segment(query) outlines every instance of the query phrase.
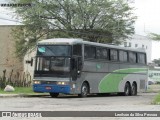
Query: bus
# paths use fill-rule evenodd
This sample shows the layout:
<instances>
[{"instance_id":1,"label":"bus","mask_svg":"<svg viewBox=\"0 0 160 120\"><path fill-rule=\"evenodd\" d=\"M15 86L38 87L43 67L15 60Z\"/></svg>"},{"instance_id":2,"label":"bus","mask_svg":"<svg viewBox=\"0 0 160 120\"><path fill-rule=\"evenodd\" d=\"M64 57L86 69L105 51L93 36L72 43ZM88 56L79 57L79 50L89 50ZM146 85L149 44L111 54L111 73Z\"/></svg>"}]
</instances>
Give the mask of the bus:
<instances>
[{"instance_id":1,"label":"bus","mask_svg":"<svg viewBox=\"0 0 160 120\"><path fill-rule=\"evenodd\" d=\"M141 49L131 49L114 45L105 44L93 42L85 41L83 39L65 38L56 38L52 39L48 39L37 42L37 50L35 60L35 66L33 82L33 91L36 92L49 93L51 97L58 97L59 94L75 94L81 97L86 97L90 94L107 93L119 93L125 96L133 95L137 95L137 92L145 92L147 85L147 78L148 70L145 50Z\"/></svg>"}]
</instances>

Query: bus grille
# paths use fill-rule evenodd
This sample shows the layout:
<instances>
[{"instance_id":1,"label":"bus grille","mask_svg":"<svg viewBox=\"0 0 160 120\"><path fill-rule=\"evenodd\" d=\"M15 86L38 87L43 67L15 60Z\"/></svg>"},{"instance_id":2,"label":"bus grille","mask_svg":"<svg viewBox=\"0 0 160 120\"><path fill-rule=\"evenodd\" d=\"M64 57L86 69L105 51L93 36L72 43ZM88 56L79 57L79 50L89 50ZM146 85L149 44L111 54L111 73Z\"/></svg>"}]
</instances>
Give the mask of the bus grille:
<instances>
[{"instance_id":1,"label":"bus grille","mask_svg":"<svg viewBox=\"0 0 160 120\"><path fill-rule=\"evenodd\" d=\"M41 81L41 84L56 84L56 81Z\"/></svg>"}]
</instances>

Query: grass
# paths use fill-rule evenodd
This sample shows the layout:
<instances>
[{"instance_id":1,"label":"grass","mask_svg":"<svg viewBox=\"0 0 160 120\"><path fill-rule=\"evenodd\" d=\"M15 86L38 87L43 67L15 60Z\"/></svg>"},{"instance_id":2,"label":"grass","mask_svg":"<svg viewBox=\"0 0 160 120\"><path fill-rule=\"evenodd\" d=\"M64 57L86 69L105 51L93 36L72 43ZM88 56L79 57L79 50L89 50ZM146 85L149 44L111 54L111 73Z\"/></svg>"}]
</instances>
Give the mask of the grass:
<instances>
[{"instance_id":1,"label":"grass","mask_svg":"<svg viewBox=\"0 0 160 120\"><path fill-rule=\"evenodd\" d=\"M159 93L159 94L155 96L153 101L152 104L156 105L160 105L160 84L152 84L154 85L149 85L148 88L147 92L155 93Z\"/></svg>"},{"instance_id":2,"label":"grass","mask_svg":"<svg viewBox=\"0 0 160 120\"><path fill-rule=\"evenodd\" d=\"M153 101L153 104L160 105L160 93L156 96L155 97Z\"/></svg>"},{"instance_id":3,"label":"grass","mask_svg":"<svg viewBox=\"0 0 160 120\"><path fill-rule=\"evenodd\" d=\"M160 84L155 84L151 85L148 85L147 93L148 92L152 92L156 93L160 92Z\"/></svg>"},{"instance_id":4,"label":"grass","mask_svg":"<svg viewBox=\"0 0 160 120\"><path fill-rule=\"evenodd\" d=\"M0 89L0 94L37 94L33 92L32 87L14 87L15 89L15 91L11 92L6 92Z\"/></svg>"}]
</instances>

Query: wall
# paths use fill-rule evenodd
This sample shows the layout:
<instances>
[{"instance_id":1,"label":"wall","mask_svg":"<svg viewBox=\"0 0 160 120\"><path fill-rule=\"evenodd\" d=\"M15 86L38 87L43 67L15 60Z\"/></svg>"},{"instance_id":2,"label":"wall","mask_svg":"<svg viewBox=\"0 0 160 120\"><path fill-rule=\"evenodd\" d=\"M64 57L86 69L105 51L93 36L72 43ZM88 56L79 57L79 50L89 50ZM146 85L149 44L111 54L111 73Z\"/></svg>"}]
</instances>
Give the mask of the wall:
<instances>
[{"instance_id":1,"label":"wall","mask_svg":"<svg viewBox=\"0 0 160 120\"><path fill-rule=\"evenodd\" d=\"M6 68L8 75L9 73L12 69L15 71L21 71L23 70L23 66L22 62L19 61L14 52L15 50L15 44L12 34L11 36L12 28L17 27L13 25L1 25L0 28L0 77L3 73L3 69L4 71Z\"/></svg>"},{"instance_id":2,"label":"wall","mask_svg":"<svg viewBox=\"0 0 160 120\"><path fill-rule=\"evenodd\" d=\"M31 75L31 78L33 78L33 74L35 65L35 62L36 50L31 50L33 51L29 51L24 57L23 66L24 64L24 72L27 74ZM31 61L29 60L33 59L33 63L32 67L31 64L26 63L26 61Z\"/></svg>"}]
</instances>

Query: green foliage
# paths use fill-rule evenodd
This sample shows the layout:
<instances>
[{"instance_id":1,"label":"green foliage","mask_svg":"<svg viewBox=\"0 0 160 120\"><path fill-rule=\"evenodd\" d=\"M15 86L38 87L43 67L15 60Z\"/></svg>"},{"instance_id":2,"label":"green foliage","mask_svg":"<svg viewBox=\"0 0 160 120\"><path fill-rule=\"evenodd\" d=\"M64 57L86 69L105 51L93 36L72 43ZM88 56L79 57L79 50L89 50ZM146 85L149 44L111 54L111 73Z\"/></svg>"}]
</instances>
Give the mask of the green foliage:
<instances>
[{"instance_id":1,"label":"green foliage","mask_svg":"<svg viewBox=\"0 0 160 120\"><path fill-rule=\"evenodd\" d=\"M158 41L160 40L160 35L155 33L150 33L149 36L151 39Z\"/></svg>"},{"instance_id":2,"label":"green foliage","mask_svg":"<svg viewBox=\"0 0 160 120\"><path fill-rule=\"evenodd\" d=\"M160 57L159 59L155 59L151 62L153 62L159 66L160 66Z\"/></svg>"},{"instance_id":3,"label":"green foliage","mask_svg":"<svg viewBox=\"0 0 160 120\"><path fill-rule=\"evenodd\" d=\"M4 89L6 86L7 85L12 85L14 87L30 87L31 85L31 76L29 74L21 73L18 72L14 73L12 69L11 73L7 73L7 71L5 70L3 70L3 74L4 75L0 76L0 89Z\"/></svg>"},{"instance_id":4,"label":"green foliage","mask_svg":"<svg viewBox=\"0 0 160 120\"><path fill-rule=\"evenodd\" d=\"M134 29L133 25L135 21L136 17L132 14L133 9L127 4L129 3L122 0L40 0L42 1L36 0L11 0L15 3L30 3L33 5L29 7L15 7L14 9L18 16L17 17L21 18L22 22L24 25L22 31L16 30L12 33L17 34L15 37L16 41L17 54L22 57L25 55L27 50L35 45L37 41L47 38L60 37L76 37L85 39L93 42L112 43L116 43L118 44L124 40L130 35L134 33ZM27 37L28 41L25 41ZM22 34L24 35L19 35Z\"/></svg>"},{"instance_id":5,"label":"green foliage","mask_svg":"<svg viewBox=\"0 0 160 120\"><path fill-rule=\"evenodd\" d=\"M160 92L159 94L155 96L153 103L154 104L160 105Z\"/></svg>"}]
</instances>

